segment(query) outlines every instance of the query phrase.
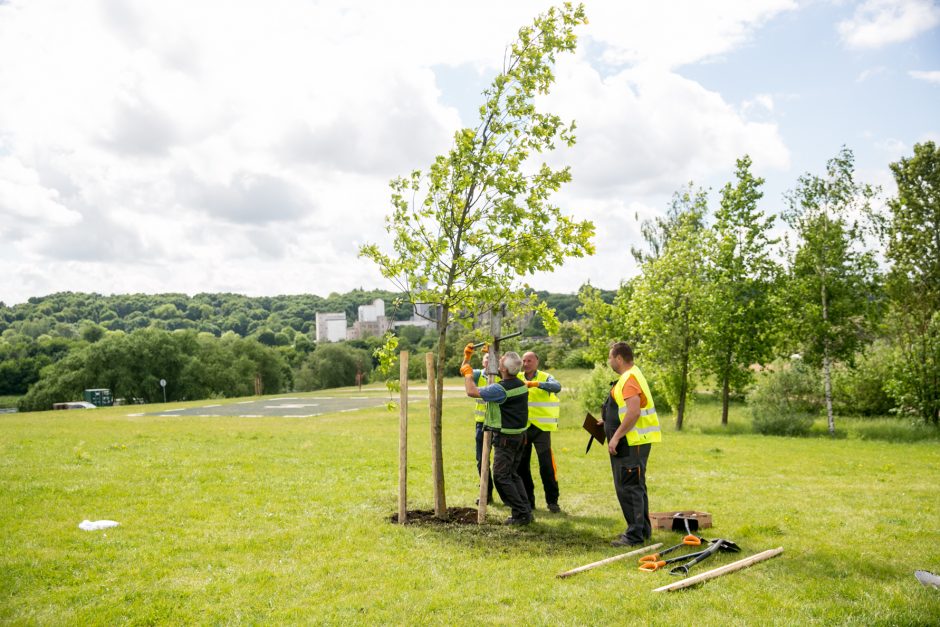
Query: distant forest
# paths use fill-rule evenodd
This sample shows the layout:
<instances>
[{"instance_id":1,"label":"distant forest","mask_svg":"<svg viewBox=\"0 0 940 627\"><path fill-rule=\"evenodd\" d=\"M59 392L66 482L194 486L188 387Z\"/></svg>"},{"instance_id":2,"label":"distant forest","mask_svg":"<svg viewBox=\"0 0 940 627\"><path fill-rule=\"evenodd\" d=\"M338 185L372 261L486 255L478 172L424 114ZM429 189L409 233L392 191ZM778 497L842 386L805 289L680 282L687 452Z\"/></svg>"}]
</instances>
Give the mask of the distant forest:
<instances>
[{"instance_id":1,"label":"distant forest","mask_svg":"<svg viewBox=\"0 0 940 627\"><path fill-rule=\"evenodd\" d=\"M398 302L402 295L390 291L357 289L343 294L334 293L324 298L312 294L254 297L228 293L111 295L65 292L31 298L25 303L8 306L0 301L0 396L27 396L19 402L21 410L48 409L54 401L73 400L84 387L114 387L115 396L127 395L139 400L155 400L161 391L153 382L163 378L171 381L166 390L179 400L250 393L255 375L265 373L266 392L313 389L351 384L356 370L372 371L372 349L379 344L377 337L345 343L315 357L315 315L320 312L345 312L349 324L356 320L358 307L383 298L389 319L410 320L414 311L408 302ZM579 303L577 294L536 293L555 309L561 322L577 320ZM420 331L402 333L403 348L431 345ZM537 317L529 322L524 335L541 337L545 331ZM603 292L609 303L615 292Z\"/></svg>"}]
</instances>

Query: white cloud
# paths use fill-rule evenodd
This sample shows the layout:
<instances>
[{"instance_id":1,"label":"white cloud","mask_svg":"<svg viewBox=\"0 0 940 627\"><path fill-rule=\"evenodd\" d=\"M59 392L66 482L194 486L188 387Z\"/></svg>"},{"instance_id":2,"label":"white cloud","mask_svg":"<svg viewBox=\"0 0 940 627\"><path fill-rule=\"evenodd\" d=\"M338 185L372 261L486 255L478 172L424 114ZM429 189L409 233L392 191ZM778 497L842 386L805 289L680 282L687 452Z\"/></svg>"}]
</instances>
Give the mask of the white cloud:
<instances>
[{"instance_id":1,"label":"white cloud","mask_svg":"<svg viewBox=\"0 0 940 627\"><path fill-rule=\"evenodd\" d=\"M640 66L604 79L586 63L562 61L559 66L559 81L550 101L552 110L578 121L578 144L560 156L571 164L574 180L572 187L583 196L628 195L667 195L690 180L702 183L715 173L733 168L735 160L747 152L760 169L785 169L789 167L789 153L774 123L751 121L743 117L719 95L675 73L648 66ZM772 100L762 96L763 107L772 108Z\"/></svg>"},{"instance_id":2,"label":"white cloud","mask_svg":"<svg viewBox=\"0 0 940 627\"><path fill-rule=\"evenodd\" d=\"M614 64L633 63L650 63L668 68L672 68L725 54L749 42L758 28L777 15L797 8L796 0L755 0L751 2L740 2L732 0L718 0L703 2L696 0L679 0L671 2L615 2L599 3L588 7L591 23L585 34L607 45L603 54L605 60Z\"/></svg>"},{"instance_id":3,"label":"white cloud","mask_svg":"<svg viewBox=\"0 0 940 627\"><path fill-rule=\"evenodd\" d=\"M904 42L936 27L940 22L940 7L932 0L866 0L857 7L852 17L839 23L837 29L843 42L850 48L879 48L889 44Z\"/></svg>"},{"instance_id":4,"label":"white cloud","mask_svg":"<svg viewBox=\"0 0 940 627\"><path fill-rule=\"evenodd\" d=\"M940 70L928 71L917 71L913 70L908 72L909 76L915 79L933 83L940 84Z\"/></svg>"},{"instance_id":5,"label":"white cloud","mask_svg":"<svg viewBox=\"0 0 940 627\"><path fill-rule=\"evenodd\" d=\"M382 220L389 210L388 178L428 166L435 155L445 151L461 121L455 108L444 104L433 68L469 68L480 76L492 76L517 28L549 5L547 0L466 4L414 0L366 3L231 0L224 5L183 1L101 0L94 6L65 0L22 0L0 6L0 272L5 277L0 298L10 303L52 290L147 291L326 292L387 285L372 263L358 259L355 252L364 241L388 241ZM789 168L790 154L776 122L779 94L746 92L732 100L681 75L682 68L759 43L759 30L773 18L797 8L796 0L684 1L665 3L590 3L577 58L561 57L549 108L578 121L578 145L561 156L573 166L575 179L558 202L599 224L597 258L570 262L561 273L537 279L548 289L571 290L586 280L613 288L605 268L623 265L642 218L662 210L670 193L691 179L701 183L732 168L736 158L749 152L759 173Z\"/></svg>"}]
</instances>

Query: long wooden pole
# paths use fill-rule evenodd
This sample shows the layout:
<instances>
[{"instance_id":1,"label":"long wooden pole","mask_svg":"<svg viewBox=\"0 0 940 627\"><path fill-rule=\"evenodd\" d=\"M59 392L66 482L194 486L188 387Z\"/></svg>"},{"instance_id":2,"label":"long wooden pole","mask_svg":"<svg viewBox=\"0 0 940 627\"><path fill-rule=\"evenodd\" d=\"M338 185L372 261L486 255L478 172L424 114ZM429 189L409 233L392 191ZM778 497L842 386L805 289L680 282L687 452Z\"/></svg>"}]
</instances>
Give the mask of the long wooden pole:
<instances>
[{"instance_id":1,"label":"long wooden pole","mask_svg":"<svg viewBox=\"0 0 940 627\"><path fill-rule=\"evenodd\" d=\"M441 441L440 424L435 420L436 398L436 381L435 358L434 353L428 352L426 356L426 366L428 378L429 409L431 429L432 467L432 478L434 486L435 517L439 519L446 519L447 515L443 486L444 485L442 463L442 453L439 447Z\"/></svg>"},{"instance_id":2,"label":"long wooden pole","mask_svg":"<svg viewBox=\"0 0 940 627\"><path fill-rule=\"evenodd\" d=\"M715 578L744 568L756 563L775 557L783 552L783 548L779 547L775 549L770 549L754 555L700 574L653 590L653 592L666 592L680 589L688 587L709 579Z\"/></svg>"},{"instance_id":3,"label":"long wooden pole","mask_svg":"<svg viewBox=\"0 0 940 627\"><path fill-rule=\"evenodd\" d=\"M408 369L409 355L408 351L402 351L399 356L400 362L400 413L399 446L399 513L398 520L400 524L405 524L407 520L407 445L408 401Z\"/></svg>"},{"instance_id":4,"label":"long wooden pole","mask_svg":"<svg viewBox=\"0 0 940 627\"><path fill-rule=\"evenodd\" d=\"M555 576L558 578L564 578L614 562L633 556L640 554L645 554L654 551L662 546L662 543L655 543L655 544L595 562L564 572Z\"/></svg>"}]
</instances>

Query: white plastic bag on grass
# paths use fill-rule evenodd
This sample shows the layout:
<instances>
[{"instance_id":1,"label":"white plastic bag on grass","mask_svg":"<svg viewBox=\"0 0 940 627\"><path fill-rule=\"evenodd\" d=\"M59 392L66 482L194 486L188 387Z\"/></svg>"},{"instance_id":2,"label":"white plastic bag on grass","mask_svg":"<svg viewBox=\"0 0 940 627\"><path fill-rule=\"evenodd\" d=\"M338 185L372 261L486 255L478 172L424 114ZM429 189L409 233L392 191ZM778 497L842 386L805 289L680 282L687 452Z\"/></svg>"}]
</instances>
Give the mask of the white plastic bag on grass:
<instances>
[{"instance_id":1,"label":"white plastic bag on grass","mask_svg":"<svg viewBox=\"0 0 940 627\"><path fill-rule=\"evenodd\" d=\"M93 521L85 520L78 525L80 529L87 531L91 531L105 529L118 526L119 522L108 520L103 520Z\"/></svg>"}]
</instances>

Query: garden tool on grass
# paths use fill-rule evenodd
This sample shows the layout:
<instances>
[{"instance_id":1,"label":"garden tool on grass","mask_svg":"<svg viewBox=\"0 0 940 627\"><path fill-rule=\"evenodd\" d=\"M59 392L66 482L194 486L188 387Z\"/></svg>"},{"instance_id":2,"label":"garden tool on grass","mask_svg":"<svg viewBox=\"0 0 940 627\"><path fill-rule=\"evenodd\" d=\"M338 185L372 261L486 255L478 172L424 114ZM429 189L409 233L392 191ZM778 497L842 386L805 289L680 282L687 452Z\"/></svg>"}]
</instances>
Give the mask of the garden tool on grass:
<instances>
[{"instance_id":1,"label":"garden tool on grass","mask_svg":"<svg viewBox=\"0 0 940 627\"><path fill-rule=\"evenodd\" d=\"M702 539L696 536L690 534L684 538L682 542L656 553L644 556L639 561L640 563L647 562L654 562L659 560L663 556L685 546L697 546L701 545Z\"/></svg>"},{"instance_id":2,"label":"garden tool on grass","mask_svg":"<svg viewBox=\"0 0 940 627\"><path fill-rule=\"evenodd\" d=\"M682 520L687 534L683 540L684 544L692 546L699 546L702 542L702 538L693 534L690 525L690 519L694 524L695 530L698 531L698 520L681 514L677 514L673 517L672 526L672 530L677 531L681 531L681 527L678 525L678 521Z\"/></svg>"},{"instance_id":3,"label":"garden tool on grass","mask_svg":"<svg viewBox=\"0 0 940 627\"><path fill-rule=\"evenodd\" d=\"M666 560L652 560L640 561L639 570L648 572L652 572L661 568L668 564L676 562L695 558L705 553L708 549L706 550L674 557ZM676 545L680 547L684 545Z\"/></svg>"},{"instance_id":4,"label":"garden tool on grass","mask_svg":"<svg viewBox=\"0 0 940 627\"><path fill-rule=\"evenodd\" d=\"M711 540L711 546L697 554L691 561L673 568L669 571L671 575L679 576L688 574L689 568L709 557L720 550L727 552L740 552L740 547L730 540L722 539Z\"/></svg>"}]
</instances>

